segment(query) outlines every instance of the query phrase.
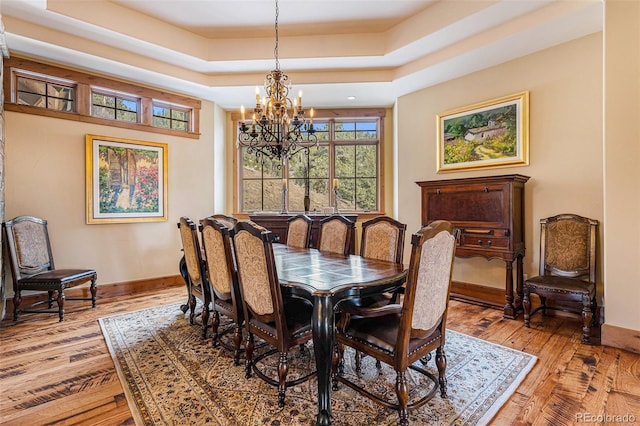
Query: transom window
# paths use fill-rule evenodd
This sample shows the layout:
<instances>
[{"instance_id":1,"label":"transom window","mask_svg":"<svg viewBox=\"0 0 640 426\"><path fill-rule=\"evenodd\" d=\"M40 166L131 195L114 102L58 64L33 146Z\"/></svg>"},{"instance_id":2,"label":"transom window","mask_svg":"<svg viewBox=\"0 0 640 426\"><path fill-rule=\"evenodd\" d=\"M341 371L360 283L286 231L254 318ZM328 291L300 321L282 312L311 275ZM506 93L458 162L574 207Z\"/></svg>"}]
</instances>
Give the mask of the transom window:
<instances>
[{"instance_id":1,"label":"transom window","mask_svg":"<svg viewBox=\"0 0 640 426\"><path fill-rule=\"evenodd\" d=\"M53 79L40 76L21 74L17 76L17 87L16 96L18 104L59 111L68 112L74 112L75 108L75 87L73 83Z\"/></svg>"},{"instance_id":2,"label":"transom window","mask_svg":"<svg viewBox=\"0 0 640 426\"><path fill-rule=\"evenodd\" d=\"M11 57L3 61L3 78L10 80L10 92L4 102L5 110L63 119L78 120L85 122L156 133L191 138L199 138L199 117L202 101L175 93L170 93L134 84L36 62L18 57Z\"/></svg>"},{"instance_id":3,"label":"transom window","mask_svg":"<svg viewBox=\"0 0 640 426\"><path fill-rule=\"evenodd\" d=\"M190 109L178 106L153 102L153 126L187 132L190 128Z\"/></svg>"},{"instance_id":4,"label":"transom window","mask_svg":"<svg viewBox=\"0 0 640 426\"><path fill-rule=\"evenodd\" d=\"M304 195L308 192L310 199L310 211L322 212L335 205L336 200L339 211L361 212L380 211L380 148L381 143L380 117L371 118L317 119L313 121L319 144L296 154L283 164L273 160L259 158L246 147L238 148L241 167L239 171L239 209L244 212L261 211L280 211L282 207L282 189L286 178L288 204L288 211L304 211Z\"/></svg>"},{"instance_id":5,"label":"transom window","mask_svg":"<svg viewBox=\"0 0 640 426\"><path fill-rule=\"evenodd\" d=\"M135 123L139 122L140 99L123 94L94 89L92 92L92 116L105 119Z\"/></svg>"}]
</instances>

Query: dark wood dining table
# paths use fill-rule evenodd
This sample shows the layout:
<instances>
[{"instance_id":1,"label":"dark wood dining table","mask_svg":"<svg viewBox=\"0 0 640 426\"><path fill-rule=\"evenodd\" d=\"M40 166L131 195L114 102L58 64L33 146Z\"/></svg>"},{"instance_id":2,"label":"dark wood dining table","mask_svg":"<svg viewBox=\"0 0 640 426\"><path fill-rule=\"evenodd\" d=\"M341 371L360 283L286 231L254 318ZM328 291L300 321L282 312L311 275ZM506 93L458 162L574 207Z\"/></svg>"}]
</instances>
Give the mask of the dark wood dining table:
<instances>
[{"instance_id":1,"label":"dark wood dining table","mask_svg":"<svg viewBox=\"0 0 640 426\"><path fill-rule=\"evenodd\" d=\"M330 393L331 389L331 365L334 341L335 309L342 301L392 290L402 285L406 278L406 268L402 264L368 259L354 255L347 256L323 253L315 249L301 249L289 247L283 244L274 243L273 248L278 276L284 294L307 299L313 303L312 328L318 387L318 411L315 425L331 425L331 417Z\"/></svg>"}]
</instances>

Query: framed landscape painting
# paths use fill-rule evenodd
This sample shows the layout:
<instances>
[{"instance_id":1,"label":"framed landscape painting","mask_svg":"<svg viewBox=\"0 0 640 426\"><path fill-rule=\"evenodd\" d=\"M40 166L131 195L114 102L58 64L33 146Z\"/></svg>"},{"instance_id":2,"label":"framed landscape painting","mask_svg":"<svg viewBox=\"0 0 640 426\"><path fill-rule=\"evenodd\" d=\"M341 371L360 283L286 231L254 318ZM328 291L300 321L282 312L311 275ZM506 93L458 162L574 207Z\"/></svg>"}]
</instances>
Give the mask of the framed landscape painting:
<instances>
[{"instance_id":1,"label":"framed landscape painting","mask_svg":"<svg viewBox=\"0 0 640 426\"><path fill-rule=\"evenodd\" d=\"M442 172L529 165L529 92L525 91L520 93L499 98L445 112L437 115L437 172Z\"/></svg>"},{"instance_id":2,"label":"framed landscape painting","mask_svg":"<svg viewBox=\"0 0 640 426\"><path fill-rule=\"evenodd\" d=\"M89 224L167 221L167 167L168 163L167 144L141 141L86 134L86 219Z\"/></svg>"}]
</instances>

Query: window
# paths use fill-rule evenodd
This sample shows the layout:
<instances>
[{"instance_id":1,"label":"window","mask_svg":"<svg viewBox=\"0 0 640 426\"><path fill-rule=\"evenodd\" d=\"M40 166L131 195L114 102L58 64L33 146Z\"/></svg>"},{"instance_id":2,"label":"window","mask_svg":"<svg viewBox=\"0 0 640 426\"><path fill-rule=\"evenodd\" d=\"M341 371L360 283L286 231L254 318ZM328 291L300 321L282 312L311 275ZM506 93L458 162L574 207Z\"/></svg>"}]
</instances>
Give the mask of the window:
<instances>
[{"instance_id":1,"label":"window","mask_svg":"<svg viewBox=\"0 0 640 426\"><path fill-rule=\"evenodd\" d=\"M16 77L17 82L16 101L18 104L59 111L68 112L74 112L75 100L75 86L70 82L64 82L41 76L34 75L18 74Z\"/></svg>"},{"instance_id":2,"label":"window","mask_svg":"<svg viewBox=\"0 0 640 426\"><path fill-rule=\"evenodd\" d=\"M174 106L166 104L157 103L153 102L153 126L163 128L177 130L187 132L190 128L190 118L191 110L185 107Z\"/></svg>"},{"instance_id":3,"label":"window","mask_svg":"<svg viewBox=\"0 0 640 426\"><path fill-rule=\"evenodd\" d=\"M140 100L132 96L113 92L109 92L99 89L94 89L91 94L92 100L92 106L91 115L95 117L111 120L122 121L133 123L140 122L138 114L140 108Z\"/></svg>"},{"instance_id":4,"label":"window","mask_svg":"<svg viewBox=\"0 0 640 426\"><path fill-rule=\"evenodd\" d=\"M71 120L195 139L199 138L199 115L202 101L187 96L158 90L100 76L40 63L17 57L10 57L3 61L3 78L10 81L10 91L4 92L7 96L4 103L4 110Z\"/></svg>"},{"instance_id":5,"label":"window","mask_svg":"<svg viewBox=\"0 0 640 426\"><path fill-rule=\"evenodd\" d=\"M337 194L337 203L339 211L361 212L380 211L381 130L380 117L317 119L313 122L319 145L310 147L308 151L303 150L293 156L284 164L267 159L263 162L254 153L243 147L239 149L239 163L243 166L238 170L239 178L239 209L245 212L265 210L278 211L282 210L282 178L287 178L288 211L304 211L304 197L306 190L308 172L308 191L310 199L310 211L321 211L325 208L335 205ZM337 179L337 192L333 191L333 180Z\"/></svg>"}]
</instances>

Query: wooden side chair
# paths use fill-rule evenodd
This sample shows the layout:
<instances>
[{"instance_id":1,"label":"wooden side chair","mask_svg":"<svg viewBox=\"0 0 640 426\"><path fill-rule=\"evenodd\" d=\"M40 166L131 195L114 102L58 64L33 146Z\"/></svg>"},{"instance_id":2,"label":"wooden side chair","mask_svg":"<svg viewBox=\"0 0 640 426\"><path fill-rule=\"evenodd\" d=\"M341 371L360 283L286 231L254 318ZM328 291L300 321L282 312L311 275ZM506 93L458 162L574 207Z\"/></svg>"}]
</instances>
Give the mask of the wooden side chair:
<instances>
[{"instance_id":1,"label":"wooden side chair","mask_svg":"<svg viewBox=\"0 0 640 426\"><path fill-rule=\"evenodd\" d=\"M13 281L14 296L13 301L14 309L13 320L17 321L20 313L58 313L60 322L64 320L64 300L90 300L94 309L96 305L97 282L97 271L90 269L56 269L54 262L46 220L30 216L19 216L3 223ZM48 291L48 300L34 303L25 307L21 307L22 293L24 291ZM65 289L77 286L91 280L90 289L91 297L66 298L64 293ZM34 309L43 303L48 303L48 309ZM57 300L58 310L53 310L53 300Z\"/></svg>"},{"instance_id":2,"label":"wooden side chair","mask_svg":"<svg viewBox=\"0 0 640 426\"><path fill-rule=\"evenodd\" d=\"M224 315L235 324L233 337L234 347L226 349L233 350L235 366L239 364L242 340L242 329L244 325L244 317L234 258L232 252L232 241L230 235L230 230L226 225L211 216L201 220L202 243L204 250L206 266L206 276L212 298L212 309L213 313L212 324L212 342L214 347L218 345L219 339L220 314Z\"/></svg>"},{"instance_id":3,"label":"wooden side chair","mask_svg":"<svg viewBox=\"0 0 640 426\"><path fill-rule=\"evenodd\" d=\"M334 391L340 381L380 405L398 410L400 425L408 425L408 412L422 406L433 397L439 387L441 396L446 398L446 358L444 350L446 334L446 323L455 249L455 240L452 223L445 221L435 221L412 236L412 250L403 305L392 304L372 309L352 306L350 312L354 315L345 330L336 330L336 340L341 349L333 362L333 379ZM387 400L339 374L344 346L348 346L393 367L396 372L396 390L397 401ZM409 382L406 377L406 372L409 368L427 377L434 384L427 394L409 404ZM436 362L438 377L415 364L436 349Z\"/></svg>"},{"instance_id":4,"label":"wooden side chair","mask_svg":"<svg viewBox=\"0 0 640 426\"><path fill-rule=\"evenodd\" d=\"M192 220L187 217L183 216L178 223L183 247L188 291L188 303L190 311L190 322L193 326L195 322L195 311L197 303L197 298L201 300L203 304L201 315L202 323L202 337L206 339L209 319L209 310L211 302L211 297L209 289L209 285L206 281L206 269L201 250L197 226Z\"/></svg>"},{"instance_id":5,"label":"wooden side chair","mask_svg":"<svg viewBox=\"0 0 640 426\"><path fill-rule=\"evenodd\" d=\"M591 336L591 327L595 325L597 308L596 293L596 246L598 221L573 214L562 214L540 220L540 255L539 276L525 280L523 287L524 322L526 327L530 327L530 317L539 310L545 315L548 308L582 316L582 343L589 343ZM531 310L531 293L538 294L541 305ZM546 304L548 298L561 303L551 306ZM572 309L570 305L578 303L582 310Z\"/></svg>"},{"instance_id":6,"label":"wooden side chair","mask_svg":"<svg viewBox=\"0 0 640 426\"><path fill-rule=\"evenodd\" d=\"M309 249L312 224L312 219L303 214L299 214L288 219L287 226L287 238L286 245L292 247Z\"/></svg>"},{"instance_id":7,"label":"wooden side chair","mask_svg":"<svg viewBox=\"0 0 640 426\"><path fill-rule=\"evenodd\" d=\"M287 381L287 359L290 348L303 344L312 338L311 320L312 306L303 300L292 298L283 299L276 269L272 245L274 234L252 222L239 222L232 232L241 292L244 303L245 326L247 334L245 341L245 370L247 379L251 376L252 371L266 382L278 387L278 406L283 407L285 403L285 394L287 387L294 386L303 382L315 375L315 371L293 380ZM269 377L256 366L259 361L275 353L279 353L277 380ZM254 341L254 334L275 349L265 351L257 357L253 359Z\"/></svg>"},{"instance_id":8,"label":"wooden side chair","mask_svg":"<svg viewBox=\"0 0 640 426\"><path fill-rule=\"evenodd\" d=\"M333 253L345 255L350 254L353 239L355 236L355 223L342 215L336 214L321 220L319 225L318 244L318 250L328 253Z\"/></svg>"}]
</instances>

